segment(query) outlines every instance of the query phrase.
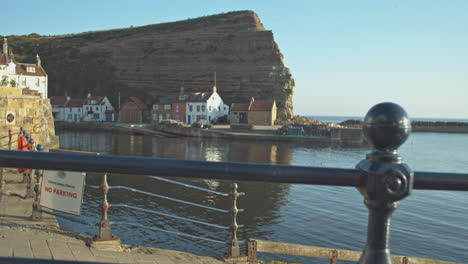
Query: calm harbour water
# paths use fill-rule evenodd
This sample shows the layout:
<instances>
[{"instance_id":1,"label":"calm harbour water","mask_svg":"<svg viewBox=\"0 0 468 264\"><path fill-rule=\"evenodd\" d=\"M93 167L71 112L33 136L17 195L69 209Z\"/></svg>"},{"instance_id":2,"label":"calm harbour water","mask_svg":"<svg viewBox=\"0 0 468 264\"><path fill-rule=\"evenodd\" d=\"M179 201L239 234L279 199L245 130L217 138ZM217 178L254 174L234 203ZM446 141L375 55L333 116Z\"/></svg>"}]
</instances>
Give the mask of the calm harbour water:
<instances>
[{"instance_id":1,"label":"calm harbour water","mask_svg":"<svg viewBox=\"0 0 468 264\"><path fill-rule=\"evenodd\" d=\"M355 250L362 250L365 243L367 223L367 210L363 203L363 198L355 188L304 185L239 182L239 190L247 194L239 198L238 207L247 210L239 215L238 222L246 226L239 231L240 239L255 238L276 241ZM353 168L370 150L364 148L313 147L296 144L219 140L203 140L196 138L158 138L86 131L58 131L61 148L99 152L109 154L145 156L197 160L264 163L327 167ZM413 191L412 195L401 202L393 216L390 245L393 254L405 255L468 263L468 192L422 191ZM468 134L413 133L408 140L400 149L400 153L414 171L425 171L468 172L467 152ZM225 246L148 230L115 225L112 231L122 239L123 243L171 249L205 255L219 256L227 250ZM110 204L126 203L131 205L223 225L230 225L230 219L228 215L187 206L122 190L110 190L109 195ZM230 209L229 199L144 177L109 175L109 185L123 185L223 209ZM228 232L194 224L190 224L154 215L117 208L110 208L110 221L126 221L226 241L230 238ZM82 219L98 222L99 216L100 193L87 187ZM178 180L222 192L229 192L230 181L179 179ZM297 261L305 263L328 263L327 260L285 256L272 256L264 254L259 258ZM96 235L97 229L62 221L64 228ZM88 174L87 183L99 185L102 174Z\"/></svg>"}]
</instances>

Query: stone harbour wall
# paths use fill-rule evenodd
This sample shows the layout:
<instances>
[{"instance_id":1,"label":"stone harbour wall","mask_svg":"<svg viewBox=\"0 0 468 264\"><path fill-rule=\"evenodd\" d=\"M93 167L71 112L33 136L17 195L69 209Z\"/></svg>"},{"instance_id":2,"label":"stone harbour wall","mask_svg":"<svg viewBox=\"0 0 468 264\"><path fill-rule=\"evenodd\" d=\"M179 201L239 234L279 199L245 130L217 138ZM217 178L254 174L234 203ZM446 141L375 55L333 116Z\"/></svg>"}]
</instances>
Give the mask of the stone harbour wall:
<instances>
[{"instance_id":1,"label":"stone harbour wall","mask_svg":"<svg viewBox=\"0 0 468 264\"><path fill-rule=\"evenodd\" d=\"M36 144L42 144L47 148L51 148L58 147L59 143L58 138L55 134L54 122L52 112L52 107L48 99L43 99L38 96L22 95L22 88L0 87L0 149L9 149L9 129L12 133L12 149L16 149L19 132L21 127L26 130L31 137L35 140Z\"/></svg>"}]
</instances>

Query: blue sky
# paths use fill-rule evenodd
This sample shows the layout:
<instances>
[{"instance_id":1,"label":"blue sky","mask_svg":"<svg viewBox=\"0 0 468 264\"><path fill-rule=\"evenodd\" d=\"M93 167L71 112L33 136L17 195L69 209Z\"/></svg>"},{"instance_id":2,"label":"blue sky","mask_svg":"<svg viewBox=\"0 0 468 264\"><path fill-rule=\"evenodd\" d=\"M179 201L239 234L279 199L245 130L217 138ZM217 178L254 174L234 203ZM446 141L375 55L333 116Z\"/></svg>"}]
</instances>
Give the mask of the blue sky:
<instances>
[{"instance_id":1,"label":"blue sky","mask_svg":"<svg viewBox=\"0 0 468 264\"><path fill-rule=\"evenodd\" d=\"M372 105L386 100L401 104L412 117L468 118L468 0L426 0L360 1L356 0L304 1L213 1L151 0L147 1L99 0L87 1L55 0L39 1L25 0L19 5L12 1L3 2L2 20L7 22L0 31L2 35L20 35L34 33L52 35L161 23L238 10L252 10L257 13L266 29L273 31L275 39L285 57L284 64L289 67L296 82L294 97L294 113L302 115L342 115L363 116Z\"/></svg>"}]
</instances>

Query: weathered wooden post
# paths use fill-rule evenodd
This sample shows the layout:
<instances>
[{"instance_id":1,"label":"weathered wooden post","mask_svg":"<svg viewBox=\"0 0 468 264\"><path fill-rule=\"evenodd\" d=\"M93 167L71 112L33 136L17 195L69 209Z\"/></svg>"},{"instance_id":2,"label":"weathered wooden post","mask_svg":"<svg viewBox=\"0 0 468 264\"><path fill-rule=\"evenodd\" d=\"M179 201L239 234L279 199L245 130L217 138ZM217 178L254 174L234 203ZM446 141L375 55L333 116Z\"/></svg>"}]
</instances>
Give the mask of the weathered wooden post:
<instances>
[{"instance_id":1,"label":"weathered wooden post","mask_svg":"<svg viewBox=\"0 0 468 264\"><path fill-rule=\"evenodd\" d=\"M108 209L112 206L108 202L107 198L107 194L110 188L107 181L107 173L103 174L102 182L100 188L103 194L103 199L101 204L102 214L101 219L98 225L99 227L99 235L94 238L93 245L102 244L99 242L104 242L103 244L109 244L111 245L120 244L120 239L116 236L112 235L111 230L111 223L108 218Z\"/></svg>"},{"instance_id":2,"label":"weathered wooden post","mask_svg":"<svg viewBox=\"0 0 468 264\"><path fill-rule=\"evenodd\" d=\"M365 198L365 203L369 210L367 242L365 249L359 261L360 264L392 264L389 246L390 224L390 219L393 212L398 207L398 201L409 195L412 189L413 184L414 174L397 153L398 147L405 142L409 135L411 128L411 124L406 112L401 106L393 103L381 103L371 108L364 119L363 132L373 146L373 152L367 154L366 159L357 164L356 168L361 171L361 185L357 187L359 191Z\"/></svg>"},{"instance_id":3,"label":"weathered wooden post","mask_svg":"<svg viewBox=\"0 0 468 264\"><path fill-rule=\"evenodd\" d=\"M31 219L37 221L42 219L42 209L40 205L40 201L41 191L42 182L43 170L36 169L35 171L36 181L34 189L35 193L35 199L32 206L32 214ZM42 144L38 144L36 149L40 152L44 151L44 148Z\"/></svg>"},{"instance_id":4,"label":"weathered wooden post","mask_svg":"<svg viewBox=\"0 0 468 264\"><path fill-rule=\"evenodd\" d=\"M232 186L231 196L232 202L232 206L231 211L232 215L231 230L231 239L229 243L228 255L226 256L229 258L235 258L240 257L240 250L239 243L237 237L238 224L237 223L237 215L240 211L237 207L237 200L240 194L237 192L238 187L237 183L233 183Z\"/></svg>"}]
</instances>

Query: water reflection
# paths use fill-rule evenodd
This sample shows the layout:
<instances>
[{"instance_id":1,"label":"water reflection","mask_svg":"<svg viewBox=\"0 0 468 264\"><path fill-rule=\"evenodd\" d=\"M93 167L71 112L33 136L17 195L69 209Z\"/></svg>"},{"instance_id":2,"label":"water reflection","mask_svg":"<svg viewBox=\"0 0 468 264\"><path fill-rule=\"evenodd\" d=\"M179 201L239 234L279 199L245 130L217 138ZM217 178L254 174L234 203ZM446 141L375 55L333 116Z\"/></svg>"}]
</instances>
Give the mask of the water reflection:
<instances>
[{"instance_id":1,"label":"water reflection","mask_svg":"<svg viewBox=\"0 0 468 264\"><path fill-rule=\"evenodd\" d=\"M291 148L283 145L265 143L239 142L212 140L208 141L195 138L162 138L106 133L59 131L60 143L62 148L122 155L147 156L195 160L248 162L257 163L290 164L292 157ZM273 225L281 221L283 216L279 210L286 202L291 186L287 184L253 183L241 183L238 190L247 194L239 199L238 207L247 210L239 215L238 222L246 226L239 230L239 238L246 239L253 237L267 240L274 232ZM109 174L109 182L111 186L122 185L141 190L222 209L229 209L232 201L228 198L160 181L147 177ZM230 215L178 203L123 190L110 190L109 199L112 204L124 203L142 208L153 209L167 213L226 226L230 224ZM139 229L135 229L125 226L114 226L115 232L126 244L135 244L181 250L187 250L194 253L218 256L227 249L222 245L211 245L205 242ZM228 241L229 232L189 223L177 221L163 217L119 208L111 208L110 217L112 221L126 221L173 231L183 232L217 240ZM232 181L223 181L208 179L194 179L178 178L177 180L227 194L231 189ZM99 192L89 191L86 195L87 204L83 207L85 217L98 219L97 201L101 200ZM103 174L89 173L86 181L90 184L99 184ZM93 233L95 231L74 225L70 228L76 231Z\"/></svg>"},{"instance_id":2,"label":"water reflection","mask_svg":"<svg viewBox=\"0 0 468 264\"><path fill-rule=\"evenodd\" d=\"M247 193L238 201L238 207L247 210L239 215L239 223L246 226L238 231L240 239L254 238L327 247L360 250L364 247L367 224L367 210L362 202L362 196L353 188L341 187L239 182L239 191ZM245 141L213 140L201 140L197 138L160 138L80 131L59 131L61 147L72 149L122 155L131 155L198 160L283 164L352 168L362 159L369 150L361 148L342 148L326 146L318 148L289 144ZM465 263L468 258L465 248L468 228L466 219L468 192L456 192L414 191L412 195L402 202L392 218L392 234L390 242L393 253ZM409 142L401 147L400 153L413 170L432 171L467 172L466 151L468 144L468 134L451 134L413 133ZM200 254L217 256L226 251L226 246L125 226L114 226L112 231L121 237L124 243L172 249ZM222 225L230 225L229 215L180 204L123 190L110 190L109 197L111 204L123 203ZM223 209L230 209L229 199L148 178L131 175L109 175L110 185L122 185ZM110 221L125 221L227 241L230 235L225 231L121 208L110 207ZM83 218L98 222L100 196L97 191L86 189ZM176 179L184 182L221 192L229 192L231 182L206 179ZM289 256L282 258L275 255L275 259L311 263L324 263L323 259L315 260ZM71 230L96 234L97 229L67 223ZM101 174L90 174L87 178L88 183L100 184Z\"/></svg>"}]
</instances>

